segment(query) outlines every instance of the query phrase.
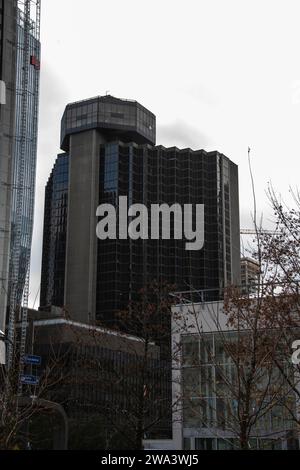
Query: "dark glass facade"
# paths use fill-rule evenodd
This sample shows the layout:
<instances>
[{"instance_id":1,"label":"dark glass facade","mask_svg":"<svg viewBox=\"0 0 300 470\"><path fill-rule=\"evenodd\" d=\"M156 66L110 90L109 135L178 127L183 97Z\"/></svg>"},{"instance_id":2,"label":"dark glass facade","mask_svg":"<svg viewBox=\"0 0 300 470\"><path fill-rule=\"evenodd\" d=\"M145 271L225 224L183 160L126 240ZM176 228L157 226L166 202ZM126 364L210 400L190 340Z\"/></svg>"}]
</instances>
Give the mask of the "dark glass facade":
<instances>
[{"instance_id":1,"label":"dark glass facade","mask_svg":"<svg viewBox=\"0 0 300 470\"><path fill-rule=\"evenodd\" d=\"M42 274L41 291L41 307L47 307L53 305L62 306L64 302L65 261L66 253L67 208L68 202L68 158L67 154L59 154L47 184L45 194L44 225L43 248Z\"/></svg>"},{"instance_id":2,"label":"dark glass facade","mask_svg":"<svg viewBox=\"0 0 300 470\"><path fill-rule=\"evenodd\" d=\"M67 152L69 149L69 141L70 135L83 131L91 129L102 129L111 141L117 137L124 141L133 141L139 143L148 143L154 145L156 136L156 118L151 112L135 101L131 100L123 100L107 95L72 104L67 106L62 120L61 133L61 148Z\"/></svg>"},{"instance_id":3,"label":"dark glass facade","mask_svg":"<svg viewBox=\"0 0 300 470\"><path fill-rule=\"evenodd\" d=\"M60 318L56 320L35 322L35 348L34 353L42 356L43 369L46 369L49 362L49 349L54 352L60 362L59 373L63 372L61 381L46 391L46 399L63 404L69 420L70 430L69 448L72 449L75 444L72 438L76 431L80 441L77 445L77 449L88 445L89 450L101 445L101 434L112 434L114 438L110 446L115 445L116 428L125 435L121 442L132 448L132 440L136 428L135 423L140 414L139 407L140 393L148 390L144 398L144 426L148 428L146 437L150 439L171 439L170 428L167 420L169 403L168 392L168 383L165 378L169 370L169 364L159 359L159 348L151 344L146 355L144 351L144 344L142 340L109 330L89 329L83 328L78 325L71 325L67 320ZM98 424L97 434L91 433L91 426L95 420ZM84 432L83 425L88 425L89 433ZM56 382L55 371L51 381Z\"/></svg>"},{"instance_id":4,"label":"dark glass facade","mask_svg":"<svg viewBox=\"0 0 300 470\"><path fill-rule=\"evenodd\" d=\"M95 319L113 327L116 312L127 307L130 300L134 300L139 290L151 281L166 282L175 285L178 290L188 290L195 289L205 291L203 295L207 300L220 297L224 286L231 283L240 284L240 247L239 224L238 175L237 166L226 157L218 152L194 151L190 149L167 148L149 145L145 140L142 144L130 141L132 133L127 136L129 141L116 139L106 128L102 131L106 137L100 141L96 151L99 175L96 197L97 205L108 203L118 208L119 196L127 196L128 206L136 203L144 204L148 209L150 227L151 204L194 204L205 204L205 241L203 249L198 251L186 251L186 240L173 240L171 231L171 240L141 240L122 239L97 241L95 287L91 294L95 300ZM69 157L59 156L46 190L41 306L52 305L63 306L63 270L66 257L62 244L59 252L49 247L60 243L60 235L67 232L67 217L66 204L60 216L60 230L56 230L53 215L49 208L53 206L57 192L52 181L55 172L61 172L61 160ZM65 111L62 126L64 136L66 126L69 127L67 113L72 116L72 106ZM92 113L99 114L92 99L90 104L83 102L83 106L91 106ZM57 277L53 269L59 262L61 275ZM151 115L145 125L155 129L155 121L149 124ZM65 136L62 140L65 148L69 148L68 140ZM75 164L70 154L69 165ZM80 128L81 134L77 134L77 138L86 133ZM67 184L65 180L65 196L67 199ZM79 105L75 103L76 113ZM80 118L74 116L74 122ZM90 158L88 154L81 158ZM47 240L52 237L52 244ZM106 124L114 127L112 122ZM82 174L81 179L86 182Z\"/></svg>"},{"instance_id":5,"label":"dark glass facade","mask_svg":"<svg viewBox=\"0 0 300 470\"><path fill-rule=\"evenodd\" d=\"M98 244L96 317L108 324L114 321L114 312L126 307L130 300L134 300L141 288L154 280L175 285L178 290L203 290L206 299L219 298L225 285L239 281L239 258L234 259L234 249L239 254L239 238L233 236L240 231L233 224L239 225L238 208L238 199L231 200L232 186L238 185L236 165L223 155L217 152L193 151L189 149L181 150L174 148L140 146L134 144L112 143L100 146L100 187L99 204L108 203L118 207L119 196L128 196L128 205L143 203L149 210L149 227L151 222L150 217L151 204L186 204L205 204L205 241L203 249L198 251L187 251L185 247L186 240L119 240L99 240Z\"/></svg>"}]
</instances>

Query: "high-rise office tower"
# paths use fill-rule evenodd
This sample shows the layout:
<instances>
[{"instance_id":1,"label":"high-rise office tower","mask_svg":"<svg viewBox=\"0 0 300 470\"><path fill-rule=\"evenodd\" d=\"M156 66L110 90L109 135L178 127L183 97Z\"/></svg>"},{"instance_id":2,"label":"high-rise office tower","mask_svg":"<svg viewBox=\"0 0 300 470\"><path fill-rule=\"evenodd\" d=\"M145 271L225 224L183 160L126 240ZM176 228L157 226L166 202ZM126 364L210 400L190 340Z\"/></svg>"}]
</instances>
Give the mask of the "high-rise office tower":
<instances>
[{"instance_id":1,"label":"high-rise office tower","mask_svg":"<svg viewBox=\"0 0 300 470\"><path fill-rule=\"evenodd\" d=\"M17 35L17 0L0 0L0 84L1 88L0 105L0 330L5 331L5 324L7 301L9 270L9 259L10 245L12 181L14 134L16 80L16 65Z\"/></svg>"},{"instance_id":2,"label":"high-rise office tower","mask_svg":"<svg viewBox=\"0 0 300 470\"><path fill-rule=\"evenodd\" d=\"M1 29L1 59L2 81L6 90L6 103L1 105L1 162L0 201L1 206L0 227L0 275L1 279L0 300L0 313L1 325L4 330L8 305L9 312L9 350L12 351L15 316L20 313L20 307L23 300L22 321L23 319L22 337L24 337L26 328L26 315L28 298L29 270L33 223L37 145L38 108L39 98L40 44L40 16L41 0L20 0L16 1L4 0L0 11L2 16ZM26 343L21 341L21 356L23 352L22 345Z\"/></svg>"},{"instance_id":3,"label":"high-rise office tower","mask_svg":"<svg viewBox=\"0 0 300 470\"><path fill-rule=\"evenodd\" d=\"M14 161L13 166L11 224L10 260L9 273L9 292L8 339L9 339L7 363L9 368L13 365L13 346L15 331L15 323L17 316L21 321L21 334L19 347L20 357L20 367L19 374L21 375L24 368L23 358L25 354L26 343L29 288L29 278L33 222L35 187L37 148L38 114L39 100L40 66L40 26L41 0L24 0L18 1L17 22L16 92L15 123L15 134L13 156Z\"/></svg>"},{"instance_id":4,"label":"high-rise office tower","mask_svg":"<svg viewBox=\"0 0 300 470\"><path fill-rule=\"evenodd\" d=\"M17 306L21 304L22 297L24 290L26 277L29 273L33 225L37 148L38 115L40 72L40 2L34 0L26 11L26 4L22 9L18 8L17 17L17 66L15 127L13 178L12 199L12 217L10 258L11 262L10 271L10 290L13 298L9 300Z\"/></svg>"},{"instance_id":5,"label":"high-rise office tower","mask_svg":"<svg viewBox=\"0 0 300 470\"><path fill-rule=\"evenodd\" d=\"M238 167L221 153L155 146L156 136L156 118L152 113L136 102L106 96L68 105L62 120L62 135L61 148L67 153L58 157L46 189L41 298L41 307L48 307L52 304L65 305L71 318L85 322L101 321L110 326L115 322L114 314L135 298L140 289L153 280L175 284L178 290L202 289L205 298L219 298L226 283L240 283L240 247L239 224ZM182 207L187 204L204 204L204 247L197 251L186 251L186 239L174 239L171 232L171 240L155 239L134 240L123 235L114 239L100 240L96 238L97 208L100 204L110 204L119 209L120 196L127 196L127 208L137 203L142 204L151 211L151 206L157 204L178 204ZM127 223L117 210L117 225Z\"/></svg>"}]
</instances>

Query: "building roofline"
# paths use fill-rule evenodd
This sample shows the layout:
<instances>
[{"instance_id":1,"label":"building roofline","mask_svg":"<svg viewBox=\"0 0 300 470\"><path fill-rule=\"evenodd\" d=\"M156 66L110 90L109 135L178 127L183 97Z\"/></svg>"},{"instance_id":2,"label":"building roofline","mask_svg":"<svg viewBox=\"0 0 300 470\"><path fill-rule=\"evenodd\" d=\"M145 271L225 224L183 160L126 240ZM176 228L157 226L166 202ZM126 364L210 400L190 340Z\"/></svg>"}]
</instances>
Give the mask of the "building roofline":
<instances>
[{"instance_id":1,"label":"building roofline","mask_svg":"<svg viewBox=\"0 0 300 470\"><path fill-rule=\"evenodd\" d=\"M66 110L70 107L82 104L88 104L89 102L102 101L102 102L109 101L115 102L117 104L124 104L128 103L129 104L133 104L147 111L152 117L156 118L155 114L153 113L147 108L139 103L138 101L130 99L119 98L112 95L99 95L93 97L75 101L67 104L65 108Z\"/></svg>"},{"instance_id":2,"label":"building roofline","mask_svg":"<svg viewBox=\"0 0 300 470\"><path fill-rule=\"evenodd\" d=\"M34 320L33 323L35 327L63 325L72 326L84 329L89 331L96 332L109 335L111 336L122 337L122 338L134 341L141 343L145 340L136 336L130 335L117 330L113 330L77 322L62 318L51 318L53 319L41 320Z\"/></svg>"}]
</instances>

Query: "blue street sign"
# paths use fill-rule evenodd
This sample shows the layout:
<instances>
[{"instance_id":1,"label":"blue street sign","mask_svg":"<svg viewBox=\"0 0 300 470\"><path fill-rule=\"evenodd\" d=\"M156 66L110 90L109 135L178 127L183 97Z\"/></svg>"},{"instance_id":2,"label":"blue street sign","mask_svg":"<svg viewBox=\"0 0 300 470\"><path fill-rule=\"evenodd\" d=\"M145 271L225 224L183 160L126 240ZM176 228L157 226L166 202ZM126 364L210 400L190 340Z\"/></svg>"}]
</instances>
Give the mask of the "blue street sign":
<instances>
[{"instance_id":1,"label":"blue street sign","mask_svg":"<svg viewBox=\"0 0 300 470\"><path fill-rule=\"evenodd\" d=\"M30 375L22 375L20 380L22 384L27 385L38 385L39 383L39 377L34 376Z\"/></svg>"},{"instance_id":2,"label":"blue street sign","mask_svg":"<svg viewBox=\"0 0 300 470\"><path fill-rule=\"evenodd\" d=\"M25 355L24 358L24 363L28 365L41 365L41 356L29 355Z\"/></svg>"}]
</instances>

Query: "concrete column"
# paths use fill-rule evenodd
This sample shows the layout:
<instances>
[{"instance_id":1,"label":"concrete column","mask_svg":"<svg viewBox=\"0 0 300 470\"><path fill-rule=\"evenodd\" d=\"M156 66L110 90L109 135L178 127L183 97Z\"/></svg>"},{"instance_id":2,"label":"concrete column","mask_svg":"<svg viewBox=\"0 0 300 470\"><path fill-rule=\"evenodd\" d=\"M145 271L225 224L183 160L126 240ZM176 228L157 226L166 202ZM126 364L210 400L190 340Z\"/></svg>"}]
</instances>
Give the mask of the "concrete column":
<instances>
[{"instance_id":1,"label":"concrete column","mask_svg":"<svg viewBox=\"0 0 300 470\"><path fill-rule=\"evenodd\" d=\"M97 244L96 227L97 223L96 210L99 204L99 175L100 145L106 141L97 130L91 130L75 134L70 136L69 165L69 191L66 260L65 295L65 306L72 320L87 323L95 323L97 266Z\"/></svg>"}]
</instances>

